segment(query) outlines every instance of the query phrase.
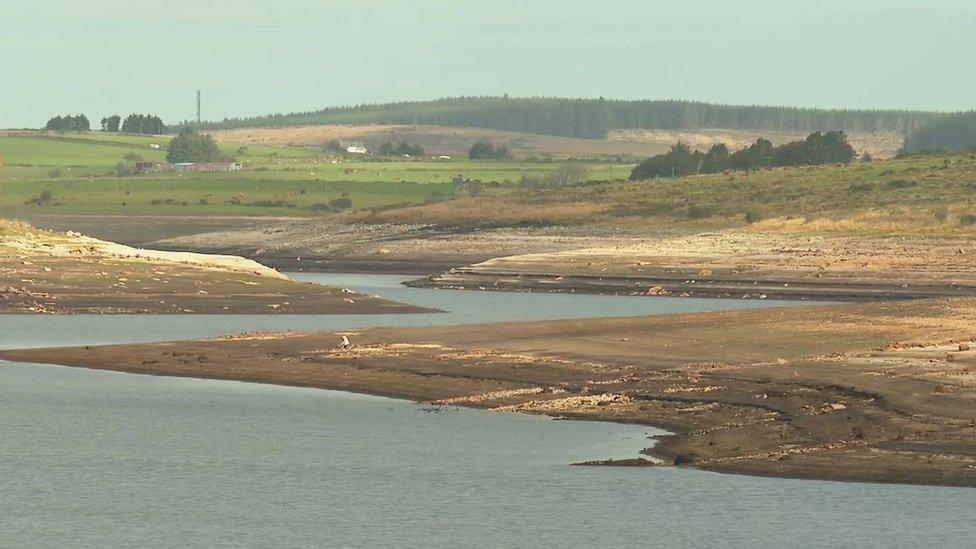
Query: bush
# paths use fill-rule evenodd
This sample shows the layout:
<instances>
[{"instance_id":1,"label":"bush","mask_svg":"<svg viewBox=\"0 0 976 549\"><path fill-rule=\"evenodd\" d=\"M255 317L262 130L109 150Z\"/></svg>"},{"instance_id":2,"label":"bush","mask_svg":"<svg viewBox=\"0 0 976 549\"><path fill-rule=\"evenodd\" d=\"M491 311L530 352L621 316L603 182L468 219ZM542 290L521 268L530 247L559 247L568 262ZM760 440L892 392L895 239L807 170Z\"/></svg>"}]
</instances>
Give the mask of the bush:
<instances>
[{"instance_id":1,"label":"bush","mask_svg":"<svg viewBox=\"0 0 976 549\"><path fill-rule=\"evenodd\" d=\"M51 169L48 173L48 177L53 179L54 178L58 178L62 177L63 173L61 169L57 168L53 169Z\"/></svg>"},{"instance_id":2,"label":"bush","mask_svg":"<svg viewBox=\"0 0 976 549\"><path fill-rule=\"evenodd\" d=\"M47 206L52 205L58 205L58 203L54 202L55 196L48 188L42 191L35 197L26 201L25 205Z\"/></svg>"},{"instance_id":3,"label":"bush","mask_svg":"<svg viewBox=\"0 0 976 549\"><path fill-rule=\"evenodd\" d=\"M764 216L762 212L755 210L750 210L745 213L745 219L747 223L751 224L756 223L763 220L765 216Z\"/></svg>"},{"instance_id":4,"label":"bush","mask_svg":"<svg viewBox=\"0 0 976 549\"><path fill-rule=\"evenodd\" d=\"M348 209L352 207L352 200L346 197L341 197L329 201L328 205L335 210L343 210Z\"/></svg>"},{"instance_id":5,"label":"bush","mask_svg":"<svg viewBox=\"0 0 976 549\"><path fill-rule=\"evenodd\" d=\"M914 181L910 181L902 179L896 179L888 182L885 186L889 189L902 189L915 187L919 184Z\"/></svg>"},{"instance_id":6,"label":"bush","mask_svg":"<svg viewBox=\"0 0 976 549\"><path fill-rule=\"evenodd\" d=\"M688 208L688 216L692 219L704 219L716 215L718 209L714 206L706 205L693 205Z\"/></svg>"},{"instance_id":7,"label":"bush","mask_svg":"<svg viewBox=\"0 0 976 549\"><path fill-rule=\"evenodd\" d=\"M949 211L946 206L942 206L933 212L933 216L937 221L941 223L945 223L948 219Z\"/></svg>"},{"instance_id":8,"label":"bush","mask_svg":"<svg viewBox=\"0 0 976 549\"><path fill-rule=\"evenodd\" d=\"M861 182L859 183L854 183L850 184L848 188L849 192L856 193L861 193L873 191L875 188L875 184L871 182Z\"/></svg>"},{"instance_id":9,"label":"bush","mask_svg":"<svg viewBox=\"0 0 976 549\"><path fill-rule=\"evenodd\" d=\"M261 200L259 201L255 201L243 203L244 206L254 207L275 208L280 208L284 207L291 208L297 207L294 204L286 202L282 200Z\"/></svg>"},{"instance_id":10,"label":"bush","mask_svg":"<svg viewBox=\"0 0 976 549\"><path fill-rule=\"evenodd\" d=\"M969 226L976 225L976 214L967 214L960 216L959 221L961 225Z\"/></svg>"}]
</instances>

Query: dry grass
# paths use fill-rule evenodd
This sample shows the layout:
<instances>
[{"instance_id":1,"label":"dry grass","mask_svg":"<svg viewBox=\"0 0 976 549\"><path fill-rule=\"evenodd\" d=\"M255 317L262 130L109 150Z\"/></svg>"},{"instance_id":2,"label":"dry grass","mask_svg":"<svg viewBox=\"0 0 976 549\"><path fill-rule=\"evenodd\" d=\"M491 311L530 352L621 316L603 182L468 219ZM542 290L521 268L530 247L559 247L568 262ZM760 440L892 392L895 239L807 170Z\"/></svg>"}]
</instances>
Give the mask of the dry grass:
<instances>
[{"instance_id":1,"label":"dry grass","mask_svg":"<svg viewBox=\"0 0 976 549\"><path fill-rule=\"evenodd\" d=\"M235 129L210 132L218 141L266 145L306 145L321 146L332 140L361 141L374 148L389 140L405 140L422 145L428 153L464 156L473 142L482 138L502 143L519 156L593 157L598 156L618 156L640 158L663 152L679 140L701 149L723 141L733 149L742 148L754 142L759 137L765 137L777 144L806 137L802 132L768 132L716 129L693 131L649 130L615 130L610 132L606 139L588 139L530 134L486 129L430 126L382 125L322 125L316 126ZM902 136L890 133L877 134L859 134L850 136L852 143L859 152L867 151L877 158L892 157L901 146Z\"/></svg>"},{"instance_id":2,"label":"dry grass","mask_svg":"<svg viewBox=\"0 0 976 549\"><path fill-rule=\"evenodd\" d=\"M35 228L28 224L22 222L0 219L0 237L36 235L44 234L44 231Z\"/></svg>"}]
</instances>

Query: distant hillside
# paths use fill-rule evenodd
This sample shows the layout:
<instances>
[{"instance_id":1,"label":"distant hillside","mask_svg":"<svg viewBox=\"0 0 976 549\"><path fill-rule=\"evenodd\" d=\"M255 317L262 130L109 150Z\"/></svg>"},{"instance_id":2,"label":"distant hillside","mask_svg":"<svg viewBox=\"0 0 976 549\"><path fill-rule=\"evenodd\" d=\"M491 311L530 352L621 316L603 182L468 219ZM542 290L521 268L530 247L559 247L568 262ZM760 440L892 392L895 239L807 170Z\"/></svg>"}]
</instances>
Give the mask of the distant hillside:
<instances>
[{"instance_id":1,"label":"distant hillside","mask_svg":"<svg viewBox=\"0 0 976 549\"><path fill-rule=\"evenodd\" d=\"M944 117L909 133L905 140L904 151L910 153L933 151L956 151L976 148L976 110Z\"/></svg>"},{"instance_id":2,"label":"distant hillside","mask_svg":"<svg viewBox=\"0 0 976 549\"><path fill-rule=\"evenodd\" d=\"M635 101L592 99L482 97L460 97L428 101L336 107L310 112L271 115L206 123L193 126L207 130L281 126L302 126L328 124L385 124L472 127L550 135L603 139L611 129L633 129L695 130L712 128L796 132L807 132L838 129L850 132L894 132L905 134L946 116L942 113L918 111L849 110L806 109L785 107L716 105L707 103L667 100L643 100Z\"/></svg>"}]
</instances>

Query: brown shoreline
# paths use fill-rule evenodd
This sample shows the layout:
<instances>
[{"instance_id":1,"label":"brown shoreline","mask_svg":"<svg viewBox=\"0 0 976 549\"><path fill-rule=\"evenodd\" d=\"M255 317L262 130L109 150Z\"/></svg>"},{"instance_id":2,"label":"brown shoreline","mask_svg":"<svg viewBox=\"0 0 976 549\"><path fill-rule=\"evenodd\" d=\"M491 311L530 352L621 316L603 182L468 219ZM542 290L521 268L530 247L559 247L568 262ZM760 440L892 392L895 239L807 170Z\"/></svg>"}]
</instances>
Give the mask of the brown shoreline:
<instances>
[{"instance_id":1,"label":"brown shoreline","mask_svg":"<svg viewBox=\"0 0 976 549\"><path fill-rule=\"evenodd\" d=\"M74 232L54 233L0 220L0 314L345 314L428 313L432 310L356 293L351 290L295 281L259 263L236 256L164 251L136 248L83 236Z\"/></svg>"},{"instance_id":2,"label":"brown shoreline","mask_svg":"<svg viewBox=\"0 0 976 549\"><path fill-rule=\"evenodd\" d=\"M0 351L0 358L148 374L214 378L342 390L458 406L650 425L666 428L674 433L660 438L649 454L666 461L712 471L781 477L976 487L976 352L967 348L974 334L974 299L959 299L605 319L420 328L361 329L350 336L357 347L344 351L334 349L338 333L256 334L201 341L59 349Z\"/></svg>"}]
</instances>

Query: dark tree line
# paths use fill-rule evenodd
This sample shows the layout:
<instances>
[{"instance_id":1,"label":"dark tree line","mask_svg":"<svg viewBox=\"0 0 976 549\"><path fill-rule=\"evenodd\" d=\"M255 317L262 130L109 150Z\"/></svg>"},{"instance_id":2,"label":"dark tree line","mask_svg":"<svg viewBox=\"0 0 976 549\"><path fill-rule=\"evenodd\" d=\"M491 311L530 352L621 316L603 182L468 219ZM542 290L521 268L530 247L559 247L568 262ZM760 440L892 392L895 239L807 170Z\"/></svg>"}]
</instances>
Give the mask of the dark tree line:
<instances>
[{"instance_id":1,"label":"dark tree line","mask_svg":"<svg viewBox=\"0 0 976 549\"><path fill-rule=\"evenodd\" d=\"M75 116L70 115L60 116L55 116L48 121L44 129L50 131L74 131L85 132L90 131L90 123L88 118L83 113Z\"/></svg>"},{"instance_id":2,"label":"dark tree line","mask_svg":"<svg viewBox=\"0 0 976 549\"><path fill-rule=\"evenodd\" d=\"M495 145L489 141L478 140L470 148L468 153L469 159L482 160L500 160L512 158L512 155L505 145Z\"/></svg>"},{"instance_id":3,"label":"dark tree line","mask_svg":"<svg viewBox=\"0 0 976 549\"><path fill-rule=\"evenodd\" d=\"M675 177L708 173L719 173L729 170L749 170L774 167L816 165L851 162L856 156L843 131L829 131L824 133L814 132L805 139L774 146L769 140L761 138L748 147L732 153L725 144L715 144L705 152L693 150L686 144L679 142L672 146L668 152L645 159L631 173L630 180L640 180L661 177Z\"/></svg>"},{"instance_id":4,"label":"dark tree line","mask_svg":"<svg viewBox=\"0 0 976 549\"><path fill-rule=\"evenodd\" d=\"M378 149L377 153L382 156L399 156L408 155L412 157L419 157L424 155L425 151L423 147L415 144L411 144L406 141L400 141L395 144L389 141L382 144Z\"/></svg>"},{"instance_id":5,"label":"dark tree line","mask_svg":"<svg viewBox=\"0 0 976 549\"><path fill-rule=\"evenodd\" d=\"M887 131L907 133L947 115L920 111L807 109L784 107L719 105L697 102L669 100L644 100L634 101L595 99L480 97L460 97L421 102L408 102L328 108L318 111L283 114L279 113L260 117L227 119L194 127L213 129L291 125L342 124L363 124L368 123L475 127L552 135L601 138L613 129L650 129L691 130L712 128L804 132L840 129L849 132L866 132Z\"/></svg>"},{"instance_id":6,"label":"dark tree line","mask_svg":"<svg viewBox=\"0 0 976 549\"><path fill-rule=\"evenodd\" d=\"M976 111L971 111L950 116L934 122L910 133L905 140L903 151L907 153L968 150L976 148Z\"/></svg>"}]
</instances>

